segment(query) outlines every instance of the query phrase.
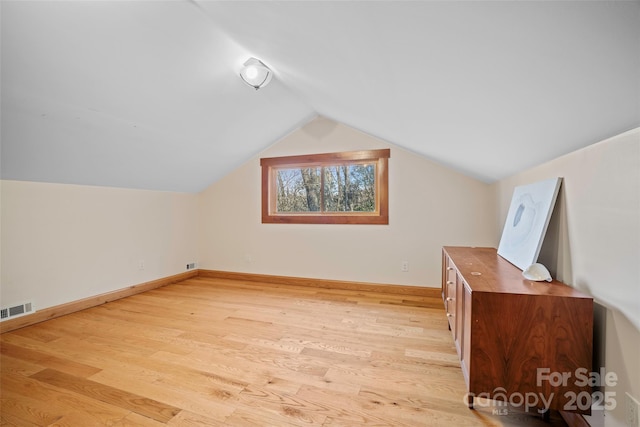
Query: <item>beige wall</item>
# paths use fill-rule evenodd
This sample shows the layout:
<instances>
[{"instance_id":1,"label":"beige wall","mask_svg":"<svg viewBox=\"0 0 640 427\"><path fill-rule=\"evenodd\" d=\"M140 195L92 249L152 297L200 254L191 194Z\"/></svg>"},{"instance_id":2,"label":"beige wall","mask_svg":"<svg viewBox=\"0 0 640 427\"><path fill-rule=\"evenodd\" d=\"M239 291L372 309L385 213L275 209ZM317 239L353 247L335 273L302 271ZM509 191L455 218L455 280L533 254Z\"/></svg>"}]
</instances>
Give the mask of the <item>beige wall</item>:
<instances>
[{"instance_id":1,"label":"beige wall","mask_svg":"<svg viewBox=\"0 0 640 427\"><path fill-rule=\"evenodd\" d=\"M130 286L185 271L187 262L197 262L197 195L189 194L70 185L9 181L0 181L1 213L1 271L0 302L3 306L32 300L37 310ZM140 260L144 262L144 269L139 269Z\"/></svg>"},{"instance_id":2,"label":"beige wall","mask_svg":"<svg viewBox=\"0 0 640 427\"><path fill-rule=\"evenodd\" d=\"M200 195L200 256L202 268L229 271L393 284L440 287L440 253L442 245L495 245L496 232L493 193L490 186L467 177L405 150L338 123L321 117L292 133L221 180L211 186ZM318 225L262 224L260 206L260 157L389 148L390 225ZM401 272L401 263L404 259L409 262L409 272Z\"/></svg>"},{"instance_id":3,"label":"beige wall","mask_svg":"<svg viewBox=\"0 0 640 427\"><path fill-rule=\"evenodd\" d=\"M501 227L506 216L514 187L558 176L564 178L557 206L544 243L540 261L549 267L555 277L595 297L598 307L596 319L596 342L603 341L597 346L596 357L608 371L616 372L620 378L618 385L607 390L616 392L618 407L604 418L607 426L624 425L625 391L640 398L640 128L559 158L495 184L499 210L498 223Z\"/></svg>"}]
</instances>

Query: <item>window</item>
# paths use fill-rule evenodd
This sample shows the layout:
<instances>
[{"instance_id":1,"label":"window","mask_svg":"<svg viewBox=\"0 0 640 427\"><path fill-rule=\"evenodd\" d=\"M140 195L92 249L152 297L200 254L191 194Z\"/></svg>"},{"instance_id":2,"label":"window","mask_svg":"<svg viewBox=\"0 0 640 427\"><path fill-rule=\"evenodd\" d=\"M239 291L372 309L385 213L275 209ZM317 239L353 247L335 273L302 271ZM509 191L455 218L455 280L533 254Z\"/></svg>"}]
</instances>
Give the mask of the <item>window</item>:
<instances>
[{"instance_id":1,"label":"window","mask_svg":"<svg viewBox=\"0 0 640 427\"><path fill-rule=\"evenodd\" d=\"M267 158L261 159L262 175L262 223L373 224L388 224L388 159L390 155L390 149Z\"/></svg>"}]
</instances>

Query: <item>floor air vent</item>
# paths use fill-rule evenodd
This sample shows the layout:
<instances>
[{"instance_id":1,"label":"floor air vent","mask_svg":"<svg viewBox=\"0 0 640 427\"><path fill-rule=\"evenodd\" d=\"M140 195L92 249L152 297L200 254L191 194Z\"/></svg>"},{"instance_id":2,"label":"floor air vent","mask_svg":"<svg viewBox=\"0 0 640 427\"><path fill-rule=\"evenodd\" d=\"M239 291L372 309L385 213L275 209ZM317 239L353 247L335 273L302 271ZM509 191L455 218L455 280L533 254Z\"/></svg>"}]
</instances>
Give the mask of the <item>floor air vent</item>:
<instances>
[{"instance_id":1,"label":"floor air vent","mask_svg":"<svg viewBox=\"0 0 640 427\"><path fill-rule=\"evenodd\" d=\"M0 309L0 321L2 321L28 314L33 313L33 305L30 301L25 303L9 307L4 307Z\"/></svg>"}]
</instances>

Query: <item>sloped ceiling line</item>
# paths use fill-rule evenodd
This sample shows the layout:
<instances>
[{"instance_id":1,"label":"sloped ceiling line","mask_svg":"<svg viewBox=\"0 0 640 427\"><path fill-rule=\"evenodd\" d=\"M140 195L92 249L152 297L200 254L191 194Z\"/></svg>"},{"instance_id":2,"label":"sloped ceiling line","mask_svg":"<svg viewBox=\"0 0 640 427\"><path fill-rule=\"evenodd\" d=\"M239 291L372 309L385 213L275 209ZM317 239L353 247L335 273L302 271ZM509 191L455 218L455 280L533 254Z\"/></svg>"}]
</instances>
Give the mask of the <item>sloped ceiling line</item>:
<instances>
[{"instance_id":1,"label":"sloped ceiling line","mask_svg":"<svg viewBox=\"0 0 640 427\"><path fill-rule=\"evenodd\" d=\"M1 100L1 178L189 192L197 193L316 115L325 116L437 161L488 183L640 125L640 2L588 2L260 2L197 1L101 2L30 2L2 1ZM237 77L238 68L250 56L258 57L276 71L271 85L254 92Z\"/></svg>"}]
</instances>

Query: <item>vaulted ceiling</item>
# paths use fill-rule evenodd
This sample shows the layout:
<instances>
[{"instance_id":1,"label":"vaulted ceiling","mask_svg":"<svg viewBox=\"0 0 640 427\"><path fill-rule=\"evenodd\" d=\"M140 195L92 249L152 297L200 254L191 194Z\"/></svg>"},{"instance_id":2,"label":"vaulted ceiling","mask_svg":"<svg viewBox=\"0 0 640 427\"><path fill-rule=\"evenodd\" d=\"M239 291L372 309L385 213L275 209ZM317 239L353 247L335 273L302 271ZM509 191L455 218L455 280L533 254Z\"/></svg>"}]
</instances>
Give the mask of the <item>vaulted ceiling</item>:
<instances>
[{"instance_id":1,"label":"vaulted ceiling","mask_svg":"<svg viewBox=\"0 0 640 427\"><path fill-rule=\"evenodd\" d=\"M512 1L284 1L1 1L1 6L1 177L8 179L192 192L200 191L293 130L319 115L338 121L456 169L488 183L640 125L640 1ZM241 64L253 55L272 67L275 76L270 85L256 92L237 77Z\"/></svg>"}]
</instances>

